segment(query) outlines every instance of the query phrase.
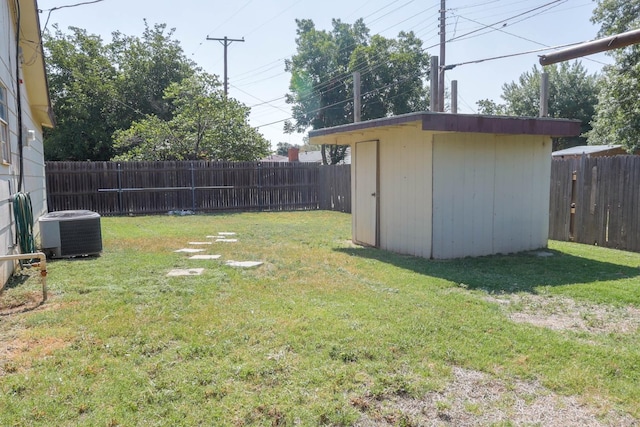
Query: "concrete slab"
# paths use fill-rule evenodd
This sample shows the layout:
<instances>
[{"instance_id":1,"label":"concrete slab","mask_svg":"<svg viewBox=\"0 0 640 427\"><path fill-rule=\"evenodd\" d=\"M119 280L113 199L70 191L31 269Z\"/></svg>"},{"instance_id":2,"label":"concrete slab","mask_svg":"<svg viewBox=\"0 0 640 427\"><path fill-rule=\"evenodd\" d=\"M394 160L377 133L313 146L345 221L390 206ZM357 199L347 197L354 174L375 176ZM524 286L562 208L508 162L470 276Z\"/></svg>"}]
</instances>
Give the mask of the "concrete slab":
<instances>
[{"instance_id":1,"label":"concrete slab","mask_svg":"<svg viewBox=\"0 0 640 427\"><path fill-rule=\"evenodd\" d=\"M232 267L243 268L251 268L259 266L263 264L263 262L255 261L234 261L230 260L225 263L225 264Z\"/></svg>"},{"instance_id":2,"label":"concrete slab","mask_svg":"<svg viewBox=\"0 0 640 427\"><path fill-rule=\"evenodd\" d=\"M204 271L204 268L193 268L189 269L175 269L171 270L167 273L167 277L191 276L197 276L201 275Z\"/></svg>"},{"instance_id":3,"label":"concrete slab","mask_svg":"<svg viewBox=\"0 0 640 427\"><path fill-rule=\"evenodd\" d=\"M194 253L203 252L206 250L202 249L186 248L185 248L174 251L174 252L179 253Z\"/></svg>"},{"instance_id":4,"label":"concrete slab","mask_svg":"<svg viewBox=\"0 0 640 427\"><path fill-rule=\"evenodd\" d=\"M218 235L221 236L234 236L238 233L232 232L219 232Z\"/></svg>"},{"instance_id":5,"label":"concrete slab","mask_svg":"<svg viewBox=\"0 0 640 427\"><path fill-rule=\"evenodd\" d=\"M189 245L211 245L212 243L211 241L203 242L199 242L193 241L195 242L188 242Z\"/></svg>"},{"instance_id":6,"label":"concrete slab","mask_svg":"<svg viewBox=\"0 0 640 427\"><path fill-rule=\"evenodd\" d=\"M216 239L215 242L232 243L238 242L238 239L228 239L224 238L222 239Z\"/></svg>"},{"instance_id":7,"label":"concrete slab","mask_svg":"<svg viewBox=\"0 0 640 427\"><path fill-rule=\"evenodd\" d=\"M195 255L188 258L191 260L216 260L222 257L220 256L222 255Z\"/></svg>"}]
</instances>

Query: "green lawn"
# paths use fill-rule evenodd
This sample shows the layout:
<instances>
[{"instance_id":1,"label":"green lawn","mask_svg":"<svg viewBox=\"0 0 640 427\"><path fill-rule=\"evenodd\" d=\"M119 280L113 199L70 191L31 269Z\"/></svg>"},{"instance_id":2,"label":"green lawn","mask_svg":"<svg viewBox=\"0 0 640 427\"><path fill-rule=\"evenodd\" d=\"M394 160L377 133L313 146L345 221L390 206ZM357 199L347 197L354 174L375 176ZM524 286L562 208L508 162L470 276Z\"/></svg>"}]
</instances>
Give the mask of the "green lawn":
<instances>
[{"instance_id":1,"label":"green lawn","mask_svg":"<svg viewBox=\"0 0 640 427\"><path fill-rule=\"evenodd\" d=\"M511 320L509 314L539 297L551 301L568 299L607 311L640 309L640 254L552 241L546 258L533 253L446 261L432 261L351 245L351 216L333 212L298 212L294 213L256 213L179 217L102 218L104 253L98 258L53 261L49 265L49 301L39 308L22 313L0 316L0 425L85 426L186 425L352 425L366 417L393 425L418 425L408 414L384 412L377 403L401 398L419 401L426 395L446 389L454 367L482 372L509 385L519 381L536 383L558 396L573 396L602 416L610 409L636 419L640 418L640 333L636 327L626 331L557 329ZM206 253L223 255L219 261L196 261L172 251L224 231L236 232L239 242L205 246ZM11 285L0 298L0 307L39 290L39 277L35 275L23 283ZM202 276L177 278L165 277L170 268L206 267ZM266 263L258 268L242 270L224 266L224 260L258 260ZM497 300L514 297L521 301L506 308ZM481 410L469 403L470 415Z\"/></svg>"}]
</instances>

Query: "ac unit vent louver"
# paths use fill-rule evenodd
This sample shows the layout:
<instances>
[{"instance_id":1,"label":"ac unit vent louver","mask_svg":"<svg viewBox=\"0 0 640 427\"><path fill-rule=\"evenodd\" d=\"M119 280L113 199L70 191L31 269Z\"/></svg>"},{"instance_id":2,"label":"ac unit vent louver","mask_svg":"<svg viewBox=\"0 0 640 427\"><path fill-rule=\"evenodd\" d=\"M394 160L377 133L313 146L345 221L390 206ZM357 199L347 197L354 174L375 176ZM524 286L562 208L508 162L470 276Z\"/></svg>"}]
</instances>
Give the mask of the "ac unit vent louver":
<instances>
[{"instance_id":1,"label":"ac unit vent louver","mask_svg":"<svg viewBox=\"0 0 640 427\"><path fill-rule=\"evenodd\" d=\"M53 212L44 215L39 219L41 242L41 246L44 253L53 258L58 258L100 254L102 250L102 244L100 220L100 215L96 212L85 210L73 210Z\"/></svg>"}]
</instances>

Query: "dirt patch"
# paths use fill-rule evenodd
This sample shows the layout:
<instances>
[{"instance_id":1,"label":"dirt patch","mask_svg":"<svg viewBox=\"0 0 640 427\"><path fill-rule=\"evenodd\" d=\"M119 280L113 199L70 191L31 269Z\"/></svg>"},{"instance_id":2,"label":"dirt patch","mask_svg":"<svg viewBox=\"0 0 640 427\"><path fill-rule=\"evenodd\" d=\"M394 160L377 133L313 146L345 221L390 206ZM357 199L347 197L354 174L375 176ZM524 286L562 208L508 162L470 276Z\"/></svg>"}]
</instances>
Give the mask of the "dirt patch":
<instances>
[{"instance_id":1,"label":"dirt patch","mask_svg":"<svg viewBox=\"0 0 640 427\"><path fill-rule=\"evenodd\" d=\"M553 427L580 426L637 426L637 420L626 414L619 413L607 407L595 408L586 405L577 398L557 395L536 382L514 381L507 382L490 376L481 372L454 367L452 380L444 390L427 394L424 398L418 399L396 396L382 400L367 398L352 399L352 404L364 413L356 426L361 427L401 425L410 426L479 426L499 424L510 425L537 425Z\"/></svg>"},{"instance_id":2,"label":"dirt patch","mask_svg":"<svg viewBox=\"0 0 640 427\"><path fill-rule=\"evenodd\" d=\"M56 351L64 348L71 344L71 342L58 337L45 337L37 339L26 339L16 338L2 343L0 347L0 377L8 373L15 373L30 368L33 360L41 359L50 356Z\"/></svg>"},{"instance_id":3,"label":"dirt patch","mask_svg":"<svg viewBox=\"0 0 640 427\"><path fill-rule=\"evenodd\" d=\"M526 323L555 330L572 330L578 332L603 333L616 333L627 334L636 332L640 326L640 309L631 306L623 307L595 304L579 301L564 297L533 295L529 294L525 295L510 294L498 296L488 296L487 301L499 303L511 320L515 322Z\"/></svg>"},{"instance_id":4,"label":"dirt patch","mask_svg":"<svg viewBox=\"0 0 640 427\"><path fill-rule=\"evenodd\" d=\"M43 304L43 296L41 291L31 291L22 293L19 295L2 295L0 302L0 316L3 316L20 313L34 310Z\"/></svg>"}]
</instances>

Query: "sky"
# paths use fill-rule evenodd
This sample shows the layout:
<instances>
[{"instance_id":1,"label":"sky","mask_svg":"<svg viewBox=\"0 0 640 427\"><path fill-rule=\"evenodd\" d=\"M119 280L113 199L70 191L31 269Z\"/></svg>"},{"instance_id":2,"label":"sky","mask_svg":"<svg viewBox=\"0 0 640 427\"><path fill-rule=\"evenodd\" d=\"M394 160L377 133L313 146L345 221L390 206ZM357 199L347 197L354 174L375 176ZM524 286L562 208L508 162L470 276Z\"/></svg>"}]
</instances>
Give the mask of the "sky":
<instances>
[{"instance_id":1,"label":"sky","mask_svg":"<svg viewBox=\"0 0 640 427\"><path fill-rule=\"evenodd\" d=\"M250 121L270 142L274 149L279 141L301 145L303 134L284 134L283 121L291 117L290 107L283 99L289 88L290 73L285 72L285 60L296 53L296 19L313 19L317 29L330 30L333 17L352 24L357 18L363 18L371 33L393 38L401 31L413 31L423 42L423 48L431 55L439 55L439 34L440 0L237 0L233 1L203 0L38 0L41 25L50 29L54 23L66 33L68 27L75 26L101 36L105 43L110 42L112 31L134 36L142 35L145 18L150 25L161 23L175 29L174 38L180 42L186 56L195 62L207 72L218 75L223 81L223 44L206 38L244 39L228 46L229 95L251 108ZM446 65L457 64L597 39L598 28L589 21L595 4L593 0L446 0ZM487 98L501 103L502 85L514 81L538 64L539 55L554 51L549 50L459 66L445 73L447 88L451 80L458 80L458 113L477 113L476 101ZM596 54L580 60L590 74L598 72L612 60L604 54Z\"/></svg>"}]
</instances>

